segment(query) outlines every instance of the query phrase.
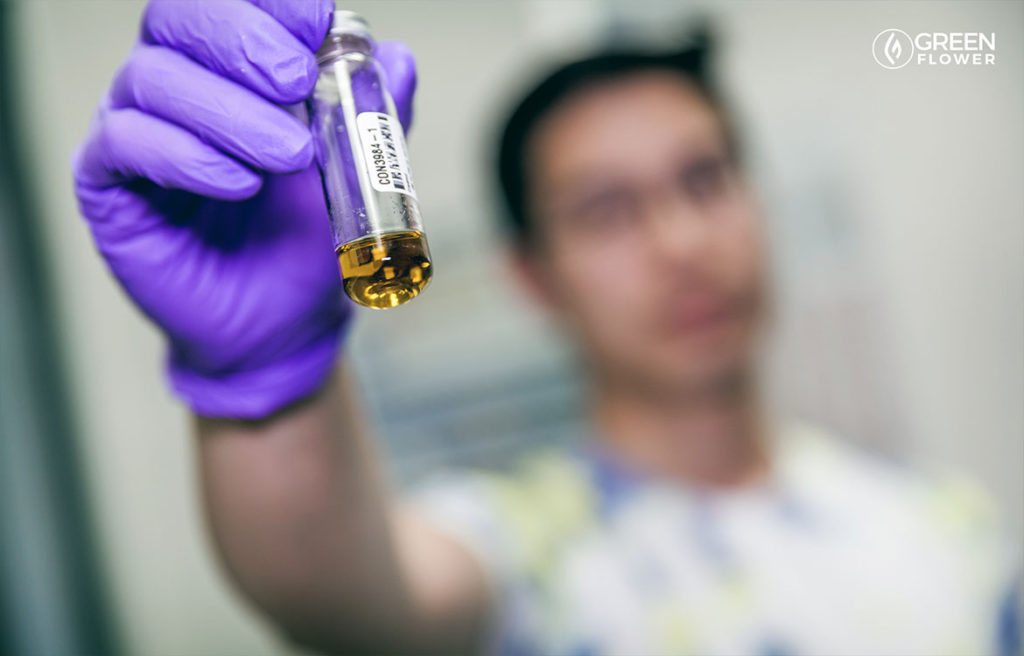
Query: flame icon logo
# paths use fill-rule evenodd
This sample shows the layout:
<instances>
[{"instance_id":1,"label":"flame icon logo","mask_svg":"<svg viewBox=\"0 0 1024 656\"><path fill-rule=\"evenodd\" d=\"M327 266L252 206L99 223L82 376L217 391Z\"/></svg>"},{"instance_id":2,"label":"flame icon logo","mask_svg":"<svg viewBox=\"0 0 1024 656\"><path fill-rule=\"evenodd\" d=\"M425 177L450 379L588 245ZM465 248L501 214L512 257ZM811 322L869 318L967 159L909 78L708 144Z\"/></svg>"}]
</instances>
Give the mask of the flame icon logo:
<instances>
[{"instance_id":1,"label":"flame icon logo","mask_svg":"<svg viewBox=\"0 0 1024 656\"><path fill-rule=\"evenodd\" d=\"M891 65L895 65L902 51L902 48L897 37L895 32L891 32L885 45L885 54Z\"/></svg>"},{"instance_id":2,"label":"flame icon logo","mask_svg":"<svg viewBox=\"0 0 1024 656\"><path fill-rule=\"evenodd\" d=\"M883 67L889 69L901 68L909 63L913 57L914 47L913 41L907 33L898 29L892 28L881 31L875 38L872 45L873 54L877 63Z\"/></svg>"}]
</instances>

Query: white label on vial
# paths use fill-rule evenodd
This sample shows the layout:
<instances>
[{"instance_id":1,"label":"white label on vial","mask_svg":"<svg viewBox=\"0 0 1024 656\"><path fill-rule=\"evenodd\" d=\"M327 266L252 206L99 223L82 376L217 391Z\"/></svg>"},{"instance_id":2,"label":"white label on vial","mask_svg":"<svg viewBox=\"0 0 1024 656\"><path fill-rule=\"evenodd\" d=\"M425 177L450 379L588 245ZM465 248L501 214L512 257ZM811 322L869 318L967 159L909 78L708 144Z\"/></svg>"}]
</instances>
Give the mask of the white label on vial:
<instances>
[{"instance_id":1,"label":"white label on vial","mask_svg":"<svg viewBox=\"0 0 1024 656\"><path fill-rule=\"evenodd\" d=\"M401 125L388 114L376 112L362 112L357 115L356 120L365 163L373 188L378 191L397 192L405 193L416 198Z\"/></svg>"}]
</instances>

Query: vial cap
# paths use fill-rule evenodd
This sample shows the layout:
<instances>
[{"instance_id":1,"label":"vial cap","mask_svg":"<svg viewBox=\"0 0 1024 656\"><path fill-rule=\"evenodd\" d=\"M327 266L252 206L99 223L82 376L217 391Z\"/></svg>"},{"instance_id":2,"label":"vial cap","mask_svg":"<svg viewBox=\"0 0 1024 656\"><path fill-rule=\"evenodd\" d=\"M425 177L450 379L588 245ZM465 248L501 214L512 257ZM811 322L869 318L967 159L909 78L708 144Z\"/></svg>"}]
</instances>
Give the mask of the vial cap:
<instances>
[{"instance_id":1,"label":"vial cap","mask_svg":"<svg viewBox=\"0 0 1024 656\"><path fill-rule=\"evenodd\" d=\"M369 35L369 25L365 18L353 11L347 10L335 10L333 14L332 23L329 31L329 35L353 34L351 33Z\"/></svg>"}]
</instances>

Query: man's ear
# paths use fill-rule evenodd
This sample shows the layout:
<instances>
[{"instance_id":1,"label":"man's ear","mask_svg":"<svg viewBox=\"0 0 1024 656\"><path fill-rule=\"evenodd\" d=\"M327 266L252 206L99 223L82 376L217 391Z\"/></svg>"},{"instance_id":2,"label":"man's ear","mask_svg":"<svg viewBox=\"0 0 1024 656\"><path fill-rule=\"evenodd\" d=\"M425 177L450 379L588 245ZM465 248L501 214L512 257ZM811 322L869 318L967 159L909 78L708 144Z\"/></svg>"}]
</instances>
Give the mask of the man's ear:
<instances>
[{"instance_id":1,"label":"man's ear","mask_svg":"<svg viewBox=\"0 0 1024 656\"><path fill-rule=\"evenodd\" d=\"M519 244L513 244L506 248L506 262L518 287L523 290L527 297L545 310L557 313L559 309L558 296L553 287L552 278L548 270L548 266L532 247Z\"/></svg>"}]
</instances>

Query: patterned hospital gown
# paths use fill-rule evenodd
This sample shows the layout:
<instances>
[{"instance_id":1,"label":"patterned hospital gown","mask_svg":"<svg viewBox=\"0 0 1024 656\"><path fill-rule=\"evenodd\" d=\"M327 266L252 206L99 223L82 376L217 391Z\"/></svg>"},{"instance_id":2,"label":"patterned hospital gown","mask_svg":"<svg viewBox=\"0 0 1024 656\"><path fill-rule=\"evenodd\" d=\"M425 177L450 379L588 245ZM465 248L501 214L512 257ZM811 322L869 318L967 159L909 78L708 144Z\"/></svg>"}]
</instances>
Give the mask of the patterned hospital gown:
<instances>
[{"instance_id":1,"label":"patterned hospital gown","mask_svg":"<svg viewBox=\"0 0 1024 656\"><path fill-rule=\"evenodd\" d=\"M414 496L421 509L478 555L494 582L496 617L488 640L491 654L552 656L693 654L703 656L975 656L1020 654L1018 552L1009 548L991 500L968 479L918 475L803 425L785 431L775 444L771 482L754 488L709 492L632 476L591 447L547 451L526 459L512 474L465 473L434 480Z\"/></svg>"}]
</instances>

